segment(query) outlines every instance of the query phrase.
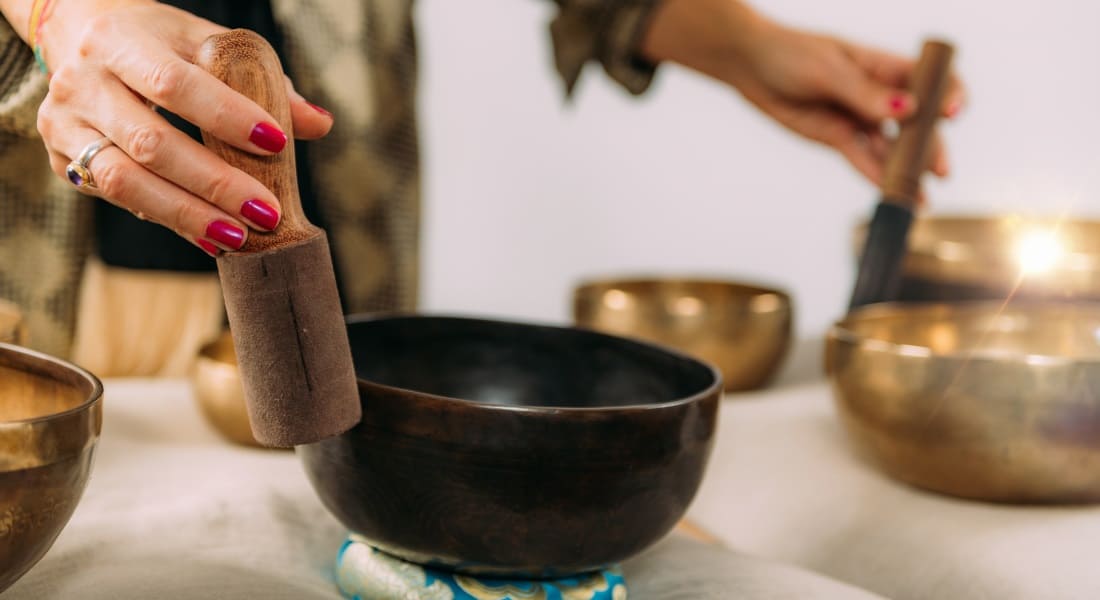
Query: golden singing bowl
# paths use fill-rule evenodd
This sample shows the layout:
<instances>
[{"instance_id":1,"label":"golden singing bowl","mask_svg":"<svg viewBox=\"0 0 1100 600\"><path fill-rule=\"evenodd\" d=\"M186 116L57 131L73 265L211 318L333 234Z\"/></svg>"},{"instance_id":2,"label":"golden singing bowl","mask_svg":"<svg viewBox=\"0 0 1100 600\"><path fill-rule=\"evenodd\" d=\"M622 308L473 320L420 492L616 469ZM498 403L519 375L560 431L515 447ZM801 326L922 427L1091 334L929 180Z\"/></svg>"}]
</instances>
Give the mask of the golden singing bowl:
<instances>
[{"instance_id":1,"label":"golden singing bowl","mask_svg":"<svg viewBox=\"0 0 1100 600\"><path fill-rule=\"evenodd\" d=\"M40 560L68 522L80 499L92 467L94 451L101 431L102 416L101 409L102 386L97 378L78 367L40 353L9 344L0 344L0 592L6 589Z\"/></svg>"},{"instance_id":2,"label":"golden singing bowl","mask_svg":"<svg viewBox=\"0 0 1100 600\"><path fill-rule=\"evenodd\" d=\"M1011 294L1023 298L1100 300L1100 221L1048 218L1006 216L941 216L916 219L910 232L908 253L903 269L903 280L898 299L902 301L943 301L973 299L1004 299ZM856 229L855 240L857 252L861 250L866 231L865 224Z\"/></svg>"},{"instance_id":3,"label":"golden singing bowl","mask_svg":"<svg viewBox=\"0 0 1100 600\"><path fill-rule=\"evenodd\" d=\"M211 425L226 439L235 443L248 446L264 447L256 441L252 433L231 334L226 330L219 337L203 346L196 361L193 379L193 389L202 414Z\"/></svg>"},{"instance_id":4,"label":"golden singing bowl","mask_svg":"<svg viewBox=\"0 0 1100 600\"><path fill-rule=\"evenodd\" d=\"M827 335L826 364L840 418L856 446L888 474L912 485L960 497L992 501L1029 503L1088 502L1100 500L1100 303L1062 303L975 301L955 304L903 303L871 305L857 310L834 326Z\"/></svg>"},{"instance_id":5,"label":"golden singing bowl","mask_svg":"<svg viewBox=\"0 0 1100 600\"><path fill-rule=\"evenodd\" d=\"M583 282L573 292L573 314L576 325L618 335L633 337L668 346L694 356L714 365L722 372L725 391L741 391L763 387L775 375L788 349L791 335L792 308L790 298L783 291L718 280L646 278Z\"/></svg>"},{"instance_id":6,"label":"golden singing bowl","mask_svg":"<svg viewBox=\"0 0 1100 600\"><path fill-rule=\"evenodd\" d=\"M18 307L13 303L4 300L0 300L0 343L10 343L18 345L25 345L27 340L27 333L22 313Z\"/></svg>"}]
</instances>

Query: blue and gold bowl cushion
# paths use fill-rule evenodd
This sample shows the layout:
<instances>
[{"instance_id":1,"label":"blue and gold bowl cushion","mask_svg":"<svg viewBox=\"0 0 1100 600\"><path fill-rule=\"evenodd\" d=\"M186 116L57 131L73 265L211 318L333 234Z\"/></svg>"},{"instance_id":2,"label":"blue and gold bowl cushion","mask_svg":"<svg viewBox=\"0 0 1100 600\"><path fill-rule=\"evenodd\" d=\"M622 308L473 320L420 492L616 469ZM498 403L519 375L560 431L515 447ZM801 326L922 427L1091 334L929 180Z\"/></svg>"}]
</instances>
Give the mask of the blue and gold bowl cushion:
<instances>
[{"instance_id":1,"label":"blue and gold bowl cushion","mask_svg":"<svg viewBox=\"0 0 1100 600\"><path fill-rule=\"evenodd\" d=\"M438 570L404 561L375 549L364 540L353 534L345 541L338 554L336 564L336 577L338 586L343 596L356 600L627 600L627 591L621 572L616 568L570 578L542 581L516 581L475 577Z\"/></svg>"}]
</instances>

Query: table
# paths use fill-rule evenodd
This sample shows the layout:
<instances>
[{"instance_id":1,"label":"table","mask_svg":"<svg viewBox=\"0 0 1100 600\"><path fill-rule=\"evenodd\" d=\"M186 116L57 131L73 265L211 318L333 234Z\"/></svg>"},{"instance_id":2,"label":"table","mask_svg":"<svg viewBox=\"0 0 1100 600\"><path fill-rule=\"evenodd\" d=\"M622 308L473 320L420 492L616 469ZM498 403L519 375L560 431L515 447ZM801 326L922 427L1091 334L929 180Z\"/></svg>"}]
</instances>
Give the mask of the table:
<instances>
[{"instance_id":1,"label":"table","mask_svg":"<svg viewBox=\"0 0 1100 600\"><path fill-rule=\"evenodd\" d=\"M829 390L820 377L818 359L812 356L774 386L764 391L725 397L715 449L706 478L688 516L734 550L716 549L676 535L624 566L633 600L784 599L865 599L879 596L900 599L1054 600L1100 597L1100 571L1091 564L1100 545L1100 508L1024 508L962 501L915 490L881 476L852 453L832 409ZM73 518L47 557L3 597L18 600L153 598L194 598L337 599L330 566L345 532L319 503L291 453L240 448L223 442L200 418L186 380L107 380L104 431L91 482Z\"/></svg>"},{"instance_id":2,"label":"table","mask_svg":"<svg viewBox=\"0 0 1100 600\"><path fill-rule=\"evenodd\" d=\"M334 600L340 598L332 578L332 563L346 532L323 508L291 452L242 448L222 441L201 419L188 382L181 380L106 380L104 426L91 481L70 522L46 557L4 595L4 600L193 599ZM874 595L803 570L697 542L682 535L674 535L623 566L632 600L719 600L731 598L779 600L813 598L832 600L874 600Z\"/></svg>"}]
</instances>

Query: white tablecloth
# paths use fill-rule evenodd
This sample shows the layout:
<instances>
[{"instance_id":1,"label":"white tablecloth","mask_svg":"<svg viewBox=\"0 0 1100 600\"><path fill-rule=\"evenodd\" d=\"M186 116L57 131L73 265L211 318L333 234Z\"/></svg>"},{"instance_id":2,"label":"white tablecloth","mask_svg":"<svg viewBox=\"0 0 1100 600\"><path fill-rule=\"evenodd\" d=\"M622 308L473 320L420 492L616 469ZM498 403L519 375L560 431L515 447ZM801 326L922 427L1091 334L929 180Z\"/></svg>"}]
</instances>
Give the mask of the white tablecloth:
<instances>
[{"instance_id":1,"label":"white tablecloth","mask_svg":"<svg viewBox=\"0 0 1100 600\"><path fill-rule=\"evenodd\" d=\"M113 381L106 381L103 433L90 484L71 521L47 556L3 596L5 600L235 599L290 600L339 599L331 573L336 552L346 533L316 499L292 452L245 449L223 442L200 418L186 381ZM675 534L644 555L623 565L632 600L816 599L873 600L873 595L802 570L708 546ZM717 463L712 473L718 477L746 475ZM730 487L744 487L740 482L728 480ZM702 507L713 506L713 497Z\"/></svg>"},{"instance_id":2,"label":"white tablecloth","mask_svg":"<svg viewBox=\"0 0 1100 600\"><path fill-rule=\"evenodd\" d=\"M767 391L727 397L723 404L718 440L706 479L689 515L739 553L720 552L676 535L625 567L634 600L868 598L863 592L808 573L814 571L892 599L1100 599L1100 569L1094 566L1100 547L1100 508L1020 508L961 501L914 490L884 478L853 455L834 416L827 386L815 377L818 361L811 357L805 368ZM73 518L47 557L3 597L15 600L154 598L195 598L338 599L331 577L332 562L345 531L319 504L291 452L244 449L225 443L202 422L185 381L113 381L107 382L104 431L90 485Z\"/></svg>"}]
</instances>

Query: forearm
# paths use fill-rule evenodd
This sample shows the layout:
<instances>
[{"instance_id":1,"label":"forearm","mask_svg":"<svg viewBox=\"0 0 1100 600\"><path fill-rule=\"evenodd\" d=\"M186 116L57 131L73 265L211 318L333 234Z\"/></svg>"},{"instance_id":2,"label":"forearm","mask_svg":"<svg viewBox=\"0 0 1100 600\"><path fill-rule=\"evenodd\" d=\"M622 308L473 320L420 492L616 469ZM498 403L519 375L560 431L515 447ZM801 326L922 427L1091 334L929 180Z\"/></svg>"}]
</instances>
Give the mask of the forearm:
<instances>
[{"instance_id":1,"label":"forearm","mask_svg":"<svg viewBox=\"0 0 1100 600\"><path fill-rule=\"evenodd\" d=\"M643 57L655 63L670 61L678 63L721 81L731 82L735 70L743 64L759 36L763 35L773 24L740 0L664 0L654 14L649 28L642 40L640 51Z\"/></svg>"}]
</instances>

